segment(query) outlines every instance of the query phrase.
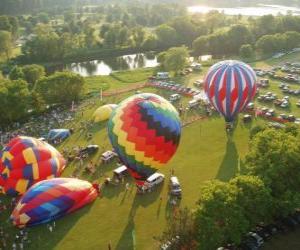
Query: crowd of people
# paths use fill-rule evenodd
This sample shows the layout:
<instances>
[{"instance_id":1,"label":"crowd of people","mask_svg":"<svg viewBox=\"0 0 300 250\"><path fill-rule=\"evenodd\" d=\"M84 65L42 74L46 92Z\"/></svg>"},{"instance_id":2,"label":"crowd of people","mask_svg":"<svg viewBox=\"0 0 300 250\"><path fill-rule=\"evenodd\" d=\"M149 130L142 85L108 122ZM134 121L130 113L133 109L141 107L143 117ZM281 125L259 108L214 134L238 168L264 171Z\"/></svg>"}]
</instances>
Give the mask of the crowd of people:
<instances>
[{"instance_id":1,"label":"crowd of people","mask_svg":"<svg viewBox=\"0 0 300 250\"><path fill-rule=\"evenodd\" d=\"M13 138L19 135L23 135L35 137L37 138L42 137L46 137L51 129L59 128L66 122L73 120L73 113L68 110L65 110L60 107L57 107L46 113L37 117L33 116L26 123L22 124L18 122L15 123L5 130L0 131L0 150Z\"/></svg>"}]
</instances>

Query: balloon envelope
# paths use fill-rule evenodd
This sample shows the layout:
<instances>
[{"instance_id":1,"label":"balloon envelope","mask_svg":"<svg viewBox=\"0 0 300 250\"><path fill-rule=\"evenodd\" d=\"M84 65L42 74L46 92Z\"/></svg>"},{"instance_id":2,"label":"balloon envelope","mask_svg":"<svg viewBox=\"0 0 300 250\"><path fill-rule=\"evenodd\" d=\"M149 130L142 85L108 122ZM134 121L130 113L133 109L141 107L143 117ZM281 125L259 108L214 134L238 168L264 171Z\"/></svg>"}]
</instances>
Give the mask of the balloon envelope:
<instances>
[{"instance_id":1,"label":"balloon envelope","mask_svg":"<svg viewBox=\"0 0 300 250\"><path fill-rule=\"evenodd\" d=\"M49 222L72 212L82 207L95 200L97 196L97 191L90 182L72 178L53 178L55 179L41 181L30 188L20 199L12 213L11 217L13 224L18 227L31 226Z\"/></svg>"},{"instance_id":2,"label":"balloon envelope","mask_svg":"<svg viewBox=\"0 0 300 250\"><path fill-rule=\"evenodd\" d=\"M145 180L157 170L166 164L176 152L180 140L181 130L181 126L178 113L174 107L167 101L158 95L145 93L132 96L122 102L118 106L113 112L108 123L108 132L110 140L115 151L121 160L128 168L131 174L136 180L137 185L143 185Z\"/></svg>"},{"instance_id":3,"label":"balloon envelope","mask_svg":"<svg viewBox=\"0 0 300 250\"><path fill-rule=\"evenodd\" d=\"M108 120L112 112L118 105L114 104L108 104L100 107L95 111L93 115L94 119L94 122L99 122Z\"/></svg>"},{"instance_id":4,"label":"balloon envelope","mask_svg":"<svg viewBox=\"0 0 300 250\"><path fill-rule=\"evenodd\" d=\"M0 185L3 193L14 196L25 193L27 189L35 183L45 179L53 178L59 176L65 167L66 162L62 155L53 147L47 143L31 137L19 136L10 141L0 154Z\"/></svg>"},{"instance_id":5,"label":"balloon envelope","mask_svg":"<svg viewBox=\"0 0 300 250\"><path fill-rule=\"evenodd\" d=\"M254 97L256 92L256 75L252 68L248 65L239 61L235 61L229 60L220 62L212 66L209 70L205 78L205 91L208 98L210 102L218 112L224 116L227 122L232 122L238 113L241 112Z\"/></svg>"}]
</instances>

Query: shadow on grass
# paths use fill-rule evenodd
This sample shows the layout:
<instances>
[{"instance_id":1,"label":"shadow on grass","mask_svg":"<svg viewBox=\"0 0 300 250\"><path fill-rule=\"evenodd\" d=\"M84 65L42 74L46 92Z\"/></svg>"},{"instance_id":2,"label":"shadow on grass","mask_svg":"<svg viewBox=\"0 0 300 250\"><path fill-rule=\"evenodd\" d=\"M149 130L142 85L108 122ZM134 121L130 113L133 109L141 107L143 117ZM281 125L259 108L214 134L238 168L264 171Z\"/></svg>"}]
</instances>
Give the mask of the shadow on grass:
<instances>
[{"instance_id":1,"label":"shadow on grass","mask_svg":"<svg viewBox=\"0 0 300 250\"><path fill-rule=\"evenodd\" d=\"M226 150L226 151L218 172L216 176L216 179L218 179L222 181L227 181L234 177L235 175L238 171L239 160L239 156L236 147L235 142L229 137L227 141Z\"/></svg>"},{"instance_id":2,"label":"shadow on grass","mask_svg":"<svg viewBox=\"0 0 300 250\"><path fill-rule=\"evenodd\" d=\"M128 222L115 248L117 250L135 250L136 248L136 243L135 226L134 217L135 219L136 212L139 207L146 207L148 206L158 199L162 190L162 185L158 186L153 192L144 194L142 195L136 194L128 217Z\"/></svg>"},{"instance_id":3,"label":"shadow on grass","mask_svg":"<svg viewBox=\"0 0 300 250\"><path fill-rule=\"evenodd\" d=\"M88 213L93 204L90 204L74 212L59 219L55 220L56 224L55 228L54 228L53 232L50 232L46 224L44 224L28 228L29 234L29 238L31 242L26 248L33 249L39 249L48 250L54 249L56 245L60 242L83 215ZM49 239L46 242L45 239Z\"/></svg>"}]
</instances>

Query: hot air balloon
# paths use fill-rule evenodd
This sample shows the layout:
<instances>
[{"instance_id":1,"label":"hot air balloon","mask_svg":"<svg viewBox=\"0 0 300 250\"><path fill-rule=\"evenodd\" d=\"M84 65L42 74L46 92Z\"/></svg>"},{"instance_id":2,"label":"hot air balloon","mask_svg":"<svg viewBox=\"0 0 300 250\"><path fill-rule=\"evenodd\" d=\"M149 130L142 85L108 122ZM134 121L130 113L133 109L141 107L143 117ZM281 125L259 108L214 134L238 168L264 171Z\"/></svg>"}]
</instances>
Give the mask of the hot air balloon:
<instances>
[{"instance_id":1,"label":"hot air balloon","mask_svg":"<svg viewBox=\"0 0 300 250\"><path fill-rule=\"evenodd\" d=\"M25 193L27 189L35 183L44 180L60 176L65 166L66 162L62 155L53 147L47 143L31 137L19 136L10 141L0 154L0 185L2 192L12 196L14 196Z\"/></svg>"},{"instance_id":2,"label":"hot air balloon","mask_svg":"<svg viewBox=\"0 0 300 250\"><path fill-rule=\"evenodd\" d=\"M177 111L170 103L160 96L153 94L144 93L132 96L120 103L113 112L108 123L108 132L111 143L115 151L118 155L123 164L127 167L132 176L136 179L136 184L141 187L147 178L168 162L176 152L180 140L181 130L181 126L179 116Z\"/></svg>"},{"instance_id":3,"label":"hot air balloon","mask_svg":"<svg viewBox=\"0 0 300 250\"><path fill-rule=\"evenodd\" d=\"M54 220L72 212L94 201L97 197L98 193L91 183L81 180L73 178L53 178L55 179L45 180L35 184L21 197L12 213L11 218L14 225L21 228L25 226L27 227L45 223Z\"/></svg>"},{"instance_id":4,"label":"hot air balloon","mask_svg":"<svg viewBox=\"0 0 300 250\"><path fill-rule=\"evenodd\" d=\"M108 120L112 112L117 106L116 104L108 104L100 107L95 111L93 115L94 119L94 122L100 122Z\"/></svg>"},{"instance_id":5,"label":"hot air balloon","mask_svg":"<svg viewBox=\"0 0 300 250\"><path fill-rule=\"evenodd\" d=\"M242 62L238 61L230 60L226 60L218 63L212 66L209 70L205 78L205 91L208 98L212 106L221 114L225 117L226 122L232 122L235 118L239 112L241 112L254 97L256 92L256 75L252 68L248 65Z\"/></svg>"}]
</instances>

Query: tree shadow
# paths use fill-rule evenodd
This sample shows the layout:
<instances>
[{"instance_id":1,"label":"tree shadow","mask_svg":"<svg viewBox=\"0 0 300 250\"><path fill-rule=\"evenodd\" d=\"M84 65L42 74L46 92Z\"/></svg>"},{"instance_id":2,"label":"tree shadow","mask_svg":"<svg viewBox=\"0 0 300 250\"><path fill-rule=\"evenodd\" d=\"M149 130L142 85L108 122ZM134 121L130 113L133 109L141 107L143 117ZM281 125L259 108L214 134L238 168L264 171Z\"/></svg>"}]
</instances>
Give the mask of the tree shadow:
<instances>
[{"instance_id":1,"label":"tree shadow","mask_svg":"<svg viewBox=\"0 0 300 250\"><path fill-rule=\"evenodd\" d=\"M228 181L233 177L235 176L238 171L239 163L239 156L236 147L235 142L229 137L227 141L226 150L224 157L217 173L216 178L222 181Z\"/></svg>"}]
</instances>

